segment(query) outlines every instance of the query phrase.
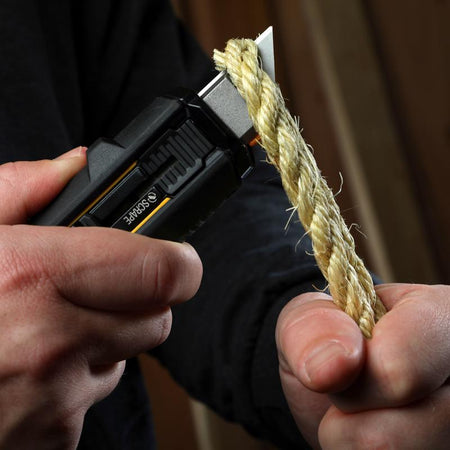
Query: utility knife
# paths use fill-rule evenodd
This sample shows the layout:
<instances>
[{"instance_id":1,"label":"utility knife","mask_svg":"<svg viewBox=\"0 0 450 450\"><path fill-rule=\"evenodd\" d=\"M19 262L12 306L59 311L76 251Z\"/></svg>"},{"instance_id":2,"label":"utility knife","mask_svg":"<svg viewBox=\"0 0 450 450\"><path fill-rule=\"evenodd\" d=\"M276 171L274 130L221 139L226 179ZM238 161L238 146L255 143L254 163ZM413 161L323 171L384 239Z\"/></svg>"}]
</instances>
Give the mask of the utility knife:
<instances>
[{"instance_id":1,"label":"utility knife","mask_svg":"<svg viewBox=\"0 0 450 450\"><path fill-rule=\"evenodd\" d=\"M38 225L57 225L73 227L96 226L116 228L157 238L180 241L199 227L213 211L241 185L243 179L254 166L253 147L257 136L247 112L246 104L225 73L221 72L198 93L184 89L178 89L172 93L157 98L119 133L113 139L99 138L87 149L87 165L67 185L57 198L44 210L32 219L31 223ZM274 79L275 75L272 26L258 37L256 41L264 70Z\"/></svg>"}]
</instances>

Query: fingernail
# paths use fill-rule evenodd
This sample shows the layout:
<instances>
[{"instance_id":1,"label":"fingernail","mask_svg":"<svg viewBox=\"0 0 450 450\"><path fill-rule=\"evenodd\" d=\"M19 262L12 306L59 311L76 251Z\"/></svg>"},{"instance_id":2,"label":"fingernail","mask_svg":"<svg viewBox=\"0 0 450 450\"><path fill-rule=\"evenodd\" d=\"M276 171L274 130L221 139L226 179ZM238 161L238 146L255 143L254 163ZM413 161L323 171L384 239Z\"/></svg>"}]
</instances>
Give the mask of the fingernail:
<instances>
[{"instance_id":1,"label":"fingernail","mask_svg":"<svg viewBox=\"0 0 450 450\"><path fill-rule=\"evenodd\" d=\"M63 154L58 156L55 160L62 160L76 157L81 156L85 154L87 150L87 147L81 146L79 146Z\"/></svg>"},{"instance_id":2,"label":"fingernail","mask_svg":"<svg viewBox=\"0 0 450 450\"><path fill-rule=\"evenodd\" d=\"M86 147L79 147L59 156L53 160L53 164L55 164L58 169L59 175L62 183L66 183L77 173L86 165L86 158L80 157L86 154Z\"/></svg>"},{"instance_id":3,"label":"fingernail","mask_svg":"<svg viewBox=\"0 0 450 450\"><path fill-rule=\"evenodd\" d=\"M181 243L188 251L189 252L196 255L198 254L196 250L190 243L186 242L183 242Z\"/></svg>"},{"instance_id":4,"label":"fingernail","mask_svg":"<svg viewBox=\"0 0 450 450\"><path fill-rule=\"evenodd\" d=\"M309 381L313 380L315 373L322 367L334 359L339 355L345 355L349 353L344 346L338 342L334 341L330 341L321 345L316 348L310 353L305 361L304 365L304 369Z\"/></svg>"}]
</instances>

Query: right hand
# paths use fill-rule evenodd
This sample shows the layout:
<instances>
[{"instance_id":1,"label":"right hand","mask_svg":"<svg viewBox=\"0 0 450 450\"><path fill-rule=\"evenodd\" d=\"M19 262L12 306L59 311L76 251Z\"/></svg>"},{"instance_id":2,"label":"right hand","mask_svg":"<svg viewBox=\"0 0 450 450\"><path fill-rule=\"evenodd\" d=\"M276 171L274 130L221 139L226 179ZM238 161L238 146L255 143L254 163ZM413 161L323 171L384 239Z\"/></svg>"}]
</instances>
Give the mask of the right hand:
<instances>
[{"instance_id":1,"label":"right hand","mask_svg":"<svg viewBox=\"0 0 450 450\"><path fill-rule=\"evenodd\" d=\"M372 339L365 339L355 322L334 304L330 296L315 292L300 295L285 306L279 317L277 332L281 383L294 418L303 435L314 448L336 449L448 449L450 436L450 286L438 285L433 286L393 283L376 286L376 291L388 311L377 323L373 330Z\"/></svg>"},{"instance_id":2,"label":"right hand","mask_svg":"<svg viewBox=\"0 0 450 450\"><path fill-rule=\"evenodd\" d=\"M124 360L159 345L167 338L171 325L170 305L192 298L199 286L202 270L198 256L191 246L152 239L114 229L46 227L18 225L37 212L57 194L65 184L86 162L83 151L74 151L64 157L49 161L11 163L0 166L0 276L0 314L2 331L0 341L0 448L31 449L75 448L78 442L85 412L91 405L107 396L117 385L124 369Z\"/></svg>"}]
</instances>

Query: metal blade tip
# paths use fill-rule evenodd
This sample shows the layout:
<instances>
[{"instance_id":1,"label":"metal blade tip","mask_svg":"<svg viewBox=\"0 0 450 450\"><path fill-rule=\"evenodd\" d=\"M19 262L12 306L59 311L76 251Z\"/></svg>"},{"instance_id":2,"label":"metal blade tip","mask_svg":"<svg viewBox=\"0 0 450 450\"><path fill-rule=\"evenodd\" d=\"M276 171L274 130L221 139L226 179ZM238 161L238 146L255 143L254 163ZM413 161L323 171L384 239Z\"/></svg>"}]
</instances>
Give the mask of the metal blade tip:
<instances>
[{"instance_id":1,"label":"metal blade tip","mask_svg":"<svg viewBox=\"0 0 450 450\"><path fill-rule=\"evenodd\" d=\"M255 41L258 46L259 52L262 62L262 66L264 70L270 77L275 82L275 60L274 55L273 32L273 27L269 26L262 34L261 33Z\"/></svg>"}]
</instances>

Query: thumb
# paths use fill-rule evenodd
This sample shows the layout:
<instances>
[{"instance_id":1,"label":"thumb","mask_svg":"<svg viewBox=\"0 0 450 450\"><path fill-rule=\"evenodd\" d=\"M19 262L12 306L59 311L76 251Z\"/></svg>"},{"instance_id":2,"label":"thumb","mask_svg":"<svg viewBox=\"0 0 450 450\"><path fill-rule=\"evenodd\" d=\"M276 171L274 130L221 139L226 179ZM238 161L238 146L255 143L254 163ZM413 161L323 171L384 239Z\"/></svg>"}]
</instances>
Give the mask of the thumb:
<instances>
[{"instance_id":1,"label":"thumb","mask_svg":"<svg viewBox=\"0 0 450 450\"><path fill-rule=\"evenodd\" d=\"M319 293L308 293L299 296L287 304L279 316L276 335L281 369L290 372L307 388L315 392L330 393L342 391L352 384L359 374L364 364L365 356L365 346L364 339L356 323L333 303L330 296Z\"/></svg>"},{"instance_id":2,"label":"thumb","mask_svg":"<svg viewBox=\"0 0 450 450\"><path fill-rule=\"evenodd\" d=\"M64 154L53 160L23 161L7 163L0 166L0 224L16 224L26 222L28 218L34 215L47 205L64 187L67 183L86 163L86 147L78 147Z\"/></svg>"}]
</instances>

